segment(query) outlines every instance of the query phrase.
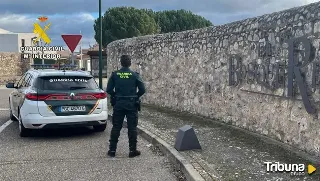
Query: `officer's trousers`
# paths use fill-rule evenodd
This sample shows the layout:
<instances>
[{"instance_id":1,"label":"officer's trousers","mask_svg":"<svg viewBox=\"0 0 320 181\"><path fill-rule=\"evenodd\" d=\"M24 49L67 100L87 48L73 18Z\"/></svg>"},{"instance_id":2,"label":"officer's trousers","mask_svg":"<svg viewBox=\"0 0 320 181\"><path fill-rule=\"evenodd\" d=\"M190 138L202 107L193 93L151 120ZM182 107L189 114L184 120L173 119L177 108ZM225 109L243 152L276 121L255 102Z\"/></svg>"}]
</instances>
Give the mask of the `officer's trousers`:
<instances>
[{"instance_id":1,"label":"officer's trousers","mask_svg":"<svg viewBox=\"0 0 320 181\"><path fill-rule=\"evenodd\" d=\"M113 115L112 122L113 126L112 128L109 143L110 141L109 149L112 151L116 151L117 147L118 140L120 135L120 132L122 128L124 119L126 116L127 120L128 133L129 145L129 150L131 151L135 151L137 147L137 132L138 116L138 112L134 102L129 101L131 102L123 103L116 103L113 110Z\"/></svg>"}]
</instances>

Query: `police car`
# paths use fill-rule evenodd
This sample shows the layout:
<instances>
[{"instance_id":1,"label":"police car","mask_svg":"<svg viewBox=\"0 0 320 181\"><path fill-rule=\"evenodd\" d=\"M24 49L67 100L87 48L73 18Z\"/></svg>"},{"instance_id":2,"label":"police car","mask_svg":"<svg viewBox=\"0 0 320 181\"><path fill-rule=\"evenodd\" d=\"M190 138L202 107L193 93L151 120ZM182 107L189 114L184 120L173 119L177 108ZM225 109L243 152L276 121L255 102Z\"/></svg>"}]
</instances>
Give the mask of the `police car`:
<instances>
[{"instance_id":1,"label":"police car","mask_svg":"<svg viewBox=\"0 0 320 181\"><path fill-rule=\"evenodd\" d=\"M31 130L38 129L53 128L57 128L69 126L93 126L94 130L100 132L105 131L108 117L107 102L107 94L99 88L94 78L88 72L77 70L67 70L67 66L56 68L54 66L46 65L33 65L34 68L31 69L26 72L17 83L7 83L6 87L15 89L9 94L10 118L19 122L20 137L28 136Z\"/></svg>"}]
</instances>

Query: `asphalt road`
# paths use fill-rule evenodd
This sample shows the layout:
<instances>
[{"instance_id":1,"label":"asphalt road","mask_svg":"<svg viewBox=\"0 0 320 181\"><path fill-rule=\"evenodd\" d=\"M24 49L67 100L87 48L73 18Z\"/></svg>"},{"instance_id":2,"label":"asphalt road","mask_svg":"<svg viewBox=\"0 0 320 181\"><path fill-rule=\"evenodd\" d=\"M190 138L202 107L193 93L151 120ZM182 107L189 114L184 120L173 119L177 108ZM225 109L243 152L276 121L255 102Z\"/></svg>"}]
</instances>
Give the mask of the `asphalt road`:
<instances>
[{"instance_id":1,"label":"asphalt road","mask_svg":"<svg viewBox=\"0 0 320 181\"><path fill-rule=\"evenodd\" d=\"M112 180L115 181L148 181L152 180L171 181L177 180L171 165L166 158L162 155L149 143L145 140L139 137L139 147L142 152L141 156L134 158L128 158L128 149L127 130L123 129L121 135L116 158L109 158L106 154L111 126L109 125L107 131L100 133L96 133L90 128L59 129L38 131L33 134L32 137L24 138L19 137L18 122L13 122L6 127L2 126L9 120L8 101L8 95L11 90L5 89L0 89L0 181L23 180L33 181L40 180L60 180L89 181L87 180L98 181Z\"/></svg>"}]
</instances>

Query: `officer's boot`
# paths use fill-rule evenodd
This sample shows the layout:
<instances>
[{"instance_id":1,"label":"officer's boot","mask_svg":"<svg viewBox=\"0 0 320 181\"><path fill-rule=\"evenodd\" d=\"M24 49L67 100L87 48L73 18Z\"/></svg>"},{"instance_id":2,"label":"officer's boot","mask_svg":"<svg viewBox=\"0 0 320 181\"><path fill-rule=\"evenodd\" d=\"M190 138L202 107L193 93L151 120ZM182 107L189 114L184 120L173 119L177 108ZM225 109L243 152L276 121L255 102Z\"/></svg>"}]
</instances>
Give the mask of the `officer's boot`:
<instances>
[{"instance_id":1,"label":"officer's boot","mask_svg":"<svg viewBox=\"0 0 320 181\"><path fill-rule=\"evenodd\" d=\"M130 149L129 153L129 157L131 158L141 155L141 152L140 151L136 149L136 142L130 142L129 145L129 151Z\"/></svg>"},{"instance_id":2,"label":"officer's boot","mask_svg":"<svg viewBox=\"0 0 320 181\"><path fill-rule=\"evenodd\" d=\"M107 155L111 157L115 157L117 146L117 142L113 140L110 140L109 150L107 154Z\"/></svg>"},{"instance_id":3,"label":"officer's boot","mask_svg":"<svg viewBox=\"0 0 320 181\"><path fill-rule=\"evenodd\" d=\"M129 157L131 158L141 155L141 152L137 150L133 150L129 152Z\"/></svg>"},{"instance_id":4,"label":"officer's boot","mask_svg":"<svg viewBox=\"0 0 320 181\"><path fill-rule=\"evenodd\" d=\"M116 157L115 156L116 151L109 150L107 154L108 154L108 156L112 157Z\"/></svg>"}]
</instances>

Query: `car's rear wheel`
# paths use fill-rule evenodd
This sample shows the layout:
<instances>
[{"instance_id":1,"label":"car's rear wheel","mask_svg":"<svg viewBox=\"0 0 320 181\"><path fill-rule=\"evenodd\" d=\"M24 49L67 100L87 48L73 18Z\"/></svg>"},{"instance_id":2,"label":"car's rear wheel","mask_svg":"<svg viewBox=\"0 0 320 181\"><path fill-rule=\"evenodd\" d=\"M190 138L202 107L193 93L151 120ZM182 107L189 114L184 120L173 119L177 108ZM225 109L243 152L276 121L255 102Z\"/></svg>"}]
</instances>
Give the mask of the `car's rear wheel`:
<instances>
[{"instance_id":1,"label":"car's rear wheel","mask_svg":"<svg viewBox=\"0 0 320 181\"><path fill-rule=\"evenodd\" d=\"M17 121L17 120L13 114L12 111L10 102L10 98L9 100L10 114L10 119L13 121Z\"/></svg>"},{"instance_id":2,"label":"car's rear wheel","mask_svg":"<svg viewBox=\"0 0 320 181\"><path fill-rule=\"evenodd\" d=\"M19 133L20 137L28 137L30 133L30 129L25 128L23 125L21 116L19 113Z\"/></svg>"},{"instance_id":3,"label":"car's rear wheel","mask_svg":"<svg viewBox=\"0 0 320 181\"><path fill-rule=\"evenodd\" d=\"M93 126L94 130L97 132L101 132L105 131L105 130L107 126L106 124L102 124L104 125L99 125Z\"/></svg>"}]
</instances>

